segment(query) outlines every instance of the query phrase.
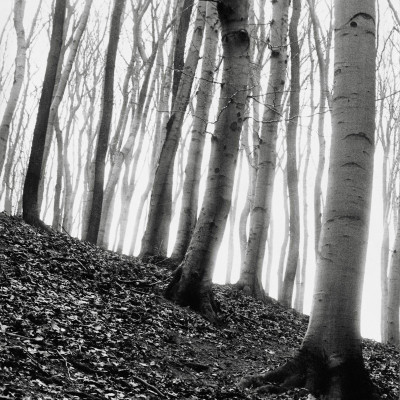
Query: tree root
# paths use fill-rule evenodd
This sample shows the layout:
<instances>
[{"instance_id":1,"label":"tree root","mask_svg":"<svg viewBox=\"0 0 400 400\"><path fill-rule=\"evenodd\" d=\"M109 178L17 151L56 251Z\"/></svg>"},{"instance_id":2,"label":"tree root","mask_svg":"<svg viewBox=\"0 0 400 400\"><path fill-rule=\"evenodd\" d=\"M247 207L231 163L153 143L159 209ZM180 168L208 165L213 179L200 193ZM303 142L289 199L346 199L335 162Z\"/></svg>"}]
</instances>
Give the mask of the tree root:
<instances>
[{"instance_id":1,"label":"tree root","mask_svg":"<svg viewBox=\"0 0 400 400\"><path fill-rule=\"evenodd\" d=\"M54 231L39 218L38 217L31 214L27 214L23 216L24 221L28 224L36 228L38 228L46 232L47 233L53 233Z\"/></svg>"},{"instance_id":2,"label":"tree root","mask_svg":"<svg viewBox=\"0 0 400 400\"><path fill-rule=\"evenodd\" d=\"M243 388L256 388L257 393L281 393L294 388L304 388L319 399L324 400L375 400L380 398L376 393L367 373L364 368L363 361L358 359L352 359L344 360L333 356L328 358L316 356L305 350L301 349L295 356L284 365L264 374L247 376L239 382L239 386Z\"/></svg>"},{"instance_id":3,"label":"tree root","mask_svg":"<svg viewBox=\"0 0 400 400\"><path fill-rule=\"evenodd\" d=\"M182 264L174 272L171 281L167 287L164 294L167 299L176 303L184 307L188 306L192 309L197 312L210 322L219 325L223 322L218 317L218 313L220 313L220 308L215 300L211 287L204 286L201 280L184 281L182 277Z\"/></svg>"}]
</instances>

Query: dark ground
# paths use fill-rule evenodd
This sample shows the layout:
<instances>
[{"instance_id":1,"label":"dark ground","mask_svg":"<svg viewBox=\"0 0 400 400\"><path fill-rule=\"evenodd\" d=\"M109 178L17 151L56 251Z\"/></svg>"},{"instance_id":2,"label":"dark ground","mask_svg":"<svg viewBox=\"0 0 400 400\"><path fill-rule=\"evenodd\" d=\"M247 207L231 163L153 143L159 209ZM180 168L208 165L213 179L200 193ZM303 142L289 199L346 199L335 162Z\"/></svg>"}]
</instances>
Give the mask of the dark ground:
<instances>
[{"instance_id":1,"label":"dark ground","mask_svg":"<svg viewBox=\"0 0 400 400\"><path fill-rule=\"evenodd\" d=\"M25 224L21 220L0 215L0 399L260 399L307 399L308 393L303 389L279 395L259 396L252 391L237 389L237 383L244 374L257 373L276 367L290 357L299 345L306 329L307 317L286 309L273 301L266 305L245 296L230 286L215 286L215 295L222 308L226 324L224 328L216 328L190 310L176 306L164 299L162 293L172 273L166 268L106 251L61 234L45 234ZM398 350L366 339L364 343L364 357L369 371L383 399L397 399L399 386Z\"/></svg>"}]
</instances>

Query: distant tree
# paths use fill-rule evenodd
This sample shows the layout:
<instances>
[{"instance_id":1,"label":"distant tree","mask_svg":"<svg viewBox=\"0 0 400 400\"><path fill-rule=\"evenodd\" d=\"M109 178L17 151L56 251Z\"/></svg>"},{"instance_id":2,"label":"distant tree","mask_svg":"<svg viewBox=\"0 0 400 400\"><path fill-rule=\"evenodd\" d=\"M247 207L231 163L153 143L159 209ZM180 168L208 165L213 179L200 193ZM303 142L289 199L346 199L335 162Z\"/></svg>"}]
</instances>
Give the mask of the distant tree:
<instances>
[{"instance_id":1,"label":"distant tree","mask_svg":"<svg viewBox=\"0 0 400 400\"><path fill-rule=\"evenodd\" d=\"M46 135L47 126L56 78L62 43L63 31L66 9L66 0L56 0L53 21L50 47L42 90L34 132L30 156L23 191L23 218L27 223L47 229L43 222L40 219L40 212L38 202L38 194L42 164Z\"/></svg>"},{"instance_id":2,"label":"distant tree","mask_svg":"<svg viewBox=\"0 0 400 400\"><path fill-rule=\"evenodd\" d=\"M300 237L300 220L297 161L297 130L300 111L300 49L298 33L298 28L301 11L301 0L293 0L292 5L292 14L289 29L290 53L290 78L291 76L290 88L289 105L290 109L286 135L287 149L287 164L286 168L290 210L289 233L289 248L285 270L281 295L279 299L285 306L291 307L295 278L299 259Z\"/></svg>"},{"instance_id":3,"label":"distant tree","mask_svg":"<svg viewBox=\"0 0 400 400\"><path fill-rule=\"evenodd\" d=\"M24 78L26 59L26 47L25 32L23 22L25 7L25 0L14 0L14 25L17 37L17 52L15 60L15 69L13 85L8 99L6 108L3 115L0 126L0 175L4 165L8 140L10 130L10 126L17 104Z\"/></svg>"},{"instance_id":4,"label":"distant tree","mask_svg":"<svg viewBox=\"0 0 400 400\"><path fill-rule=\"evenodd\" d=\"M274 371L262 375L243 378L242 386L276 384L284 388L306 387L320 399L365 400L374 399L373 387L363 363L360 329L360 315L364 266L366 257L371 199L374 150L375 108L375 0L366 0L362 2L355 0L335 0L335 41L334 88L332 118L332 138L327 196L323 217L318 264L312 309L308 329L299 352L283 366Z\"/></svg>"},{"instance_id":5,"label":"distant tree","mask_svg":"<svg viewBox=\"0 0 400 400\"><path fill-rule=\"evenodd\" d=\"M272 3L272 21L269 41L270 55L270 69L268 83L266 87L265 106L262 121L261 134L257 144L259 151L257 163L257 174L254 191L254 197L250 215L250 229L247 243L245 259L238 284L239 288L260 299L265 296L261 278L267 235L271 213L273 189L276 163L276 147L278 126L282 113L282 99L286 77L288 20L289 0L279 0Z\"/></svg>"},{"instance_id":6,"label":"distant tree","mask_svg":"<svg viewBox=\"0 0 400 400\"><path fill-rule=\"evenodd\" d=\"M397 346L400 344L399 323L400 292L400 217L397 217L397 223L395 241L393 246L389 271L388 278L387 312L387 342Z\"/></svg>"},{"instance_id":7,"label":"distant tree","mask_svg":"<svg viewBox=\"0 0 400 400\"><path fill-rule=\"evenodd\" d=\"M315 46L318 60L320 87L318 117L318 135L319 147L317 171L314 186L314 215L315 231L314 235L315 239L314 245L316 257L318 252L318 247L321 228L322 206L322 180L325 167L325 160L326 144L324 131L325 127L325 123L326 103L328 103L330 109L332 101L328 86L328 75L330 60L330 52L332 33L332 24L331 22L324 42L321 37L321 26L315 8L315 0L308 0L309 7L313 30ZM323 43L325 43L325 56L324 54Z\"/></svg>"},{"instance_id":8,"label":"distant tree","mask_svg":"<svg viewBox=\"0 0 400 400\"><path fill-rule=\"evenodd\" d=\"M181 305L189 306L198 311L211 321L215 320L215 306L212 294L212 277L215 260L226 224L231 203L235 170L237 159L240 135L244 116L246 99L248 92L249 60L248 1L238 0L225 0L218 3L217 7L220 21L224 64L217 120L212 138L211 151L206 188L201 211L187 252L184 260L175 272L166 292L166 297Z\"/></svg>"},{"instance_id":9,"label":"distant tree","mask_svg":"<svg viewBox=\"0 0 400 400\"><path fill-rule=\"evenodd\" d=\"M85 240L96 245L98 235L101 217L103 200L103 191L105 167L105 160L108 146L114 99L114 78L115 64L120 33L122 16L125 6L126 0L115 0L111 20L110 32L105 64L105 74L103 86L103 92L101 116L100 124L98 133L96 154L94 175L93 194L92 198L89 202L90 207L89 222Z\"/></svg>"},{"instance_id":10,"label":"distant tree","mask_svg":"<svg viewBox=\"0 0 400 400\"><path fill-rule=\"evenodd\" d=\"M150 202L150 208L145 232L142 239L141 256L166 256L169 238L169 232L172 215L172 196L174 163L178 147L185 115L190 99L191 91L199 58L199 53L203 37L205 16L205 4L201 1L198 6L191 44L187 54L183 73L179 82L178 92L175 101L172 105L172 111L166 126L166 137L161 151L158 165L156 170Z\"/></svg>"}]
</instances>

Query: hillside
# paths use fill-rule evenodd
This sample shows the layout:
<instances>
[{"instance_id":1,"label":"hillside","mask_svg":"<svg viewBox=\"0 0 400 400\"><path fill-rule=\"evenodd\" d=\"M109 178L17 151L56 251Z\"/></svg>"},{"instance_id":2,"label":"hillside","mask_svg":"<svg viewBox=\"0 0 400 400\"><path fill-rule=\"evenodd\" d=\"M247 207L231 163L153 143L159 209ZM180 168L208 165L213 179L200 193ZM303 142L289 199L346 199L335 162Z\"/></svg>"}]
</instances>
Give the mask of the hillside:
<instances>
[{"instance_id":1,"label":"hillside","mask_svg":"<svg viewBox=\"0 0 400 400\"><path fill-rule=\"evenodd\" d=\"M309 396L304 389L285 394L262 397L249 390L238 389L236 385L242 374L256 373L272 368L284 362L300 344L307 325L307 317L282 307L274 301L264 305L238 292L231 285L215 286L215 293L225 319L223 327L214 327L190 310L178 307L164 299L162 294L172 272L161 266L106 251L62 234L49 234L40 232L19 220L0 213L0 399L256 399L260 398L283 399L305 399ZM364 354L368 368L383 399L396 399L399 381L398 352L392 347L366 340L364 344Z\"/></svg>"}]
</instances>

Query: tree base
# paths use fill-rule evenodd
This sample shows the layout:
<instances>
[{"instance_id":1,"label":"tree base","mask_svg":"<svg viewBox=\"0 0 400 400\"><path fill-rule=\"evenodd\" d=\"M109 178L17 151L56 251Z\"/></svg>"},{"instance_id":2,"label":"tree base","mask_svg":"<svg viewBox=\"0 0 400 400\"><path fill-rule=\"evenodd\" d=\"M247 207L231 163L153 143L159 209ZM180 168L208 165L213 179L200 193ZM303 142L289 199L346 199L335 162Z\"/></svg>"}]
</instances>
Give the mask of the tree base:
<instances>
[{"instance_id":1,"label":"tree base","mask_svg":"<svg viewBox=\"0 0 400 400\"><path fill-rule=\"evenodd\" d=\"M376 394L375 389L364 367L363 359L354 359L342 360L333 356L329 358L316 356L303 348L292 359L282 366L273 371L258 375L254 375L245 377L238 383L242 388L251 387L256 388L257 393L281 393L294 388L304 388L308 390L320 400L378 400L380 397Z\"/></svg>"},{"instance_id":2,"label":"tree base","mask_svg":"<svg viewBox=\"0 0 400 400\"><path fill-rule=\"evenodd\" d=\"M167 287L165 292L165 296L167 299L185 307L188 306L192 309L197 312L210 322L214 324L221 324L222 320L217 316L220 312L220 308L214 298L212 288L205 284L200 280L190 279L184 279L183 274L183 268L181 264L174 272L171 281Z\"/></svg>"},{"instance_id":3,"label":"tree base","mask_svg":"<svg viewBox=\"0 0 400 400\"><path fill-rule=\"evenodd\" d=\"M47 233L53 233L54 231L39 218L36 216L28 213L24 213L23 216L23 220L28 224L36 228L38 228L46 232Z\"/></svg>"},{"instance_id":4,"label":"tree base","mask_svg":"<svg viewBox=\"0 0 400 400\"><path fill-rule=\"evenodd\" d=\"M253 287L252 287L248 284L244 283L239 280L236 284L235 286L238 291L241 291L247 295L252 297L265 303L267 302L267 296L261 284L257 282L255 283Z\"/></svg>"}]
</instances>

